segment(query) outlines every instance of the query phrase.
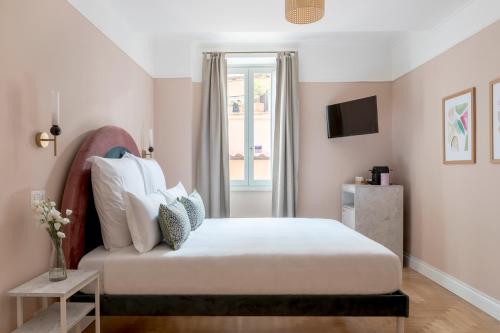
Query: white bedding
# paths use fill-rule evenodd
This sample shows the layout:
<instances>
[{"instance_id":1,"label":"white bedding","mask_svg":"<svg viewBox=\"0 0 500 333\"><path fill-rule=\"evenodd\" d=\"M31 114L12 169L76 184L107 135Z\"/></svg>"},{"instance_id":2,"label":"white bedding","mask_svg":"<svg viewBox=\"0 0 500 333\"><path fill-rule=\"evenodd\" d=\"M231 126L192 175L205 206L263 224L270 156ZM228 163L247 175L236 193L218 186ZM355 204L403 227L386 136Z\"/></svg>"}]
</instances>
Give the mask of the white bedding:
<instances>
[{"instance_id":1,"label":"white bedding","mask_svg":"<svg viewBox=\"0 0 500 333\"><path fill-rule=\"evenodd\" d=\"M393 292L400 288L402 273L399 258L388 249L336 221L320 219L268 219L207 219L197 230L193 232L180 250L174 252L164 244L157 245L152 251L140 255L132 246L113 252L98 247L83 257L79 264L79 269L100 269L104 294L379 294Z\"/></svg>"}]
</instances>

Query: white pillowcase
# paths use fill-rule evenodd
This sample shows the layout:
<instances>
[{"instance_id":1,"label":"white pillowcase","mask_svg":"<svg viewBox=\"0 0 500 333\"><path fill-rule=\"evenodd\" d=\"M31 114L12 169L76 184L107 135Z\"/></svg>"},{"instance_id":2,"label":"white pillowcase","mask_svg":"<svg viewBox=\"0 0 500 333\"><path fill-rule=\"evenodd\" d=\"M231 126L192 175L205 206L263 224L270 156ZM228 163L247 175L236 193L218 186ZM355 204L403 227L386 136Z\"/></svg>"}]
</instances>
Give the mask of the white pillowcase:
<instances>
[{"instance_id":1,"label":"white pillowcase","mask_svg":"<svg viewBox=\"0 0 500 333\"><path fill-rule=\"evenodd\" d=\"M167 189L164 174L160 166L156 160L150 159L145 159L141 158L129 153L125 153L124 158L133 159L137 163L142 174L144 179L145 187L146 194L155 193L159 190L162 191L166 191Z\"/></svg>"},{"instance_id":2,"label":"white pillowcase","mask_svg":"<svg viewBox=\"0 0 500 333\"><path fill-rule=\"evenodd\" d=\"M138 195L128 192L124 194L126 205L126 212L127 220L134 246L138 252L143 253L147 252L154 248L161 240L161 233L158 222L159 208L161 204L166 204L167 200L161 193L154 193L147 195Z\"/></svg>"},{"instance_id":3,"label":"white pillowcase","mask_svg":"<svg viewBox=\"0 0 500 333\"><path fill-rule=\"evenodd\" d=\"M92 163L91 174L93 192L96 209L99 216L102 236L105 248L111 251L128 246L132 243L132 239L127 222L123 195L125 191L140 195L145 195L144 183L142 175L136 162L131 159L112 159L97 157L95 156L91 158Z\"/></svg>"},{"instance_id":4,"label":"white pillowcase","mask_svg":"<svg viewBox=\"0 0 500 333\"><path fill-rule=\"evenodd\" d=\"M181 182L179 182L176 186L165 191L160 191L165 197L167 201L167 203L170 203L176 200L180 197L187 197L188 195L186 190Z\"/></svg>"}]
</instances>

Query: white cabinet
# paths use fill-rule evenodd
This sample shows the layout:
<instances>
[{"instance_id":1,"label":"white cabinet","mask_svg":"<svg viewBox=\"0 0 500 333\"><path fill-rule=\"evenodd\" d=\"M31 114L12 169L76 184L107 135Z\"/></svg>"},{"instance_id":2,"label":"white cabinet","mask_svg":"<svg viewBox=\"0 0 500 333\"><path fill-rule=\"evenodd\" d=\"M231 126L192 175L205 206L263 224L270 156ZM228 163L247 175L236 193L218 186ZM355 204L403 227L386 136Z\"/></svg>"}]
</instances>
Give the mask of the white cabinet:
<instances>
[{"instance_id":1,"label":"white cabinet","mask_svg":"<svg viewBox=\"0 0 500 333\"><path fill-rule=\"evenodd\" d=\"M388 248L400 257L401 262L403 262L403 187L399 185L384 186L370 185L362 185L344 184L342 187L342 222L349 227L372 239Z\"/></svg>"}]
</instances>

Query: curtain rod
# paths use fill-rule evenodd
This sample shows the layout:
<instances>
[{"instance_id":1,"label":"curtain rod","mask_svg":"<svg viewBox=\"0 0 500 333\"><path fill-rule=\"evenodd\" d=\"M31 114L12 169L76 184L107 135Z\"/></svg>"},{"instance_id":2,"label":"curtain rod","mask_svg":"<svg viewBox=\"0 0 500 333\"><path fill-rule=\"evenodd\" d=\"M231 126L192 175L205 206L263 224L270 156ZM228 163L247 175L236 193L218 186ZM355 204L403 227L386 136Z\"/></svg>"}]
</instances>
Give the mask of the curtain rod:
<instances>
[{"instance_id":1,"label":"curtain rod","mask_svg":"<svg viewBox=\"0 0 500 333\"><path fill-rule=\"evenodd\" d=\"M244 51L226 52L220 51L221 52L221 53L230 54L263 54L268 53L266 54L273 53L286 52L293 53L297 53L297 51ZM220 52L218 51L213 51L211 52L202 52L202 54L212 54L218 52Z\"/></svg>"}]
</instances>

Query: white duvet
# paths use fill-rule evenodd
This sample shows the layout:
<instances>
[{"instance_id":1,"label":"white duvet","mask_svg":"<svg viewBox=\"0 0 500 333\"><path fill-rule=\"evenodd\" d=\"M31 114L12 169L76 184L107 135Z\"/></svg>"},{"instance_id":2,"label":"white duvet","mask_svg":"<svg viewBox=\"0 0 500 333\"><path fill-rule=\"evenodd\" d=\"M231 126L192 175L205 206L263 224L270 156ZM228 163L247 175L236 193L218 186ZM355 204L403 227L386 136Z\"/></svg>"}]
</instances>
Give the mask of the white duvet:
<instances>
[{"instance_id":1,"label":"white duvet","mask_svg":"<svg viewBox=\"0 0 500 333\"><path fill-rule=\"evenodd\" d=\"M267 219L207 219L189 238L179 250L173 251L164 244L157 245L151 252L140 254L131 246L111 253L100 246L83 257L79 264L79 269L100 269L102 285L104 294L297 294L379 294L393 292L400 288L402 273L399 258L385 247L333 220L319 219Z\"/></svg>"}]
</instances>

